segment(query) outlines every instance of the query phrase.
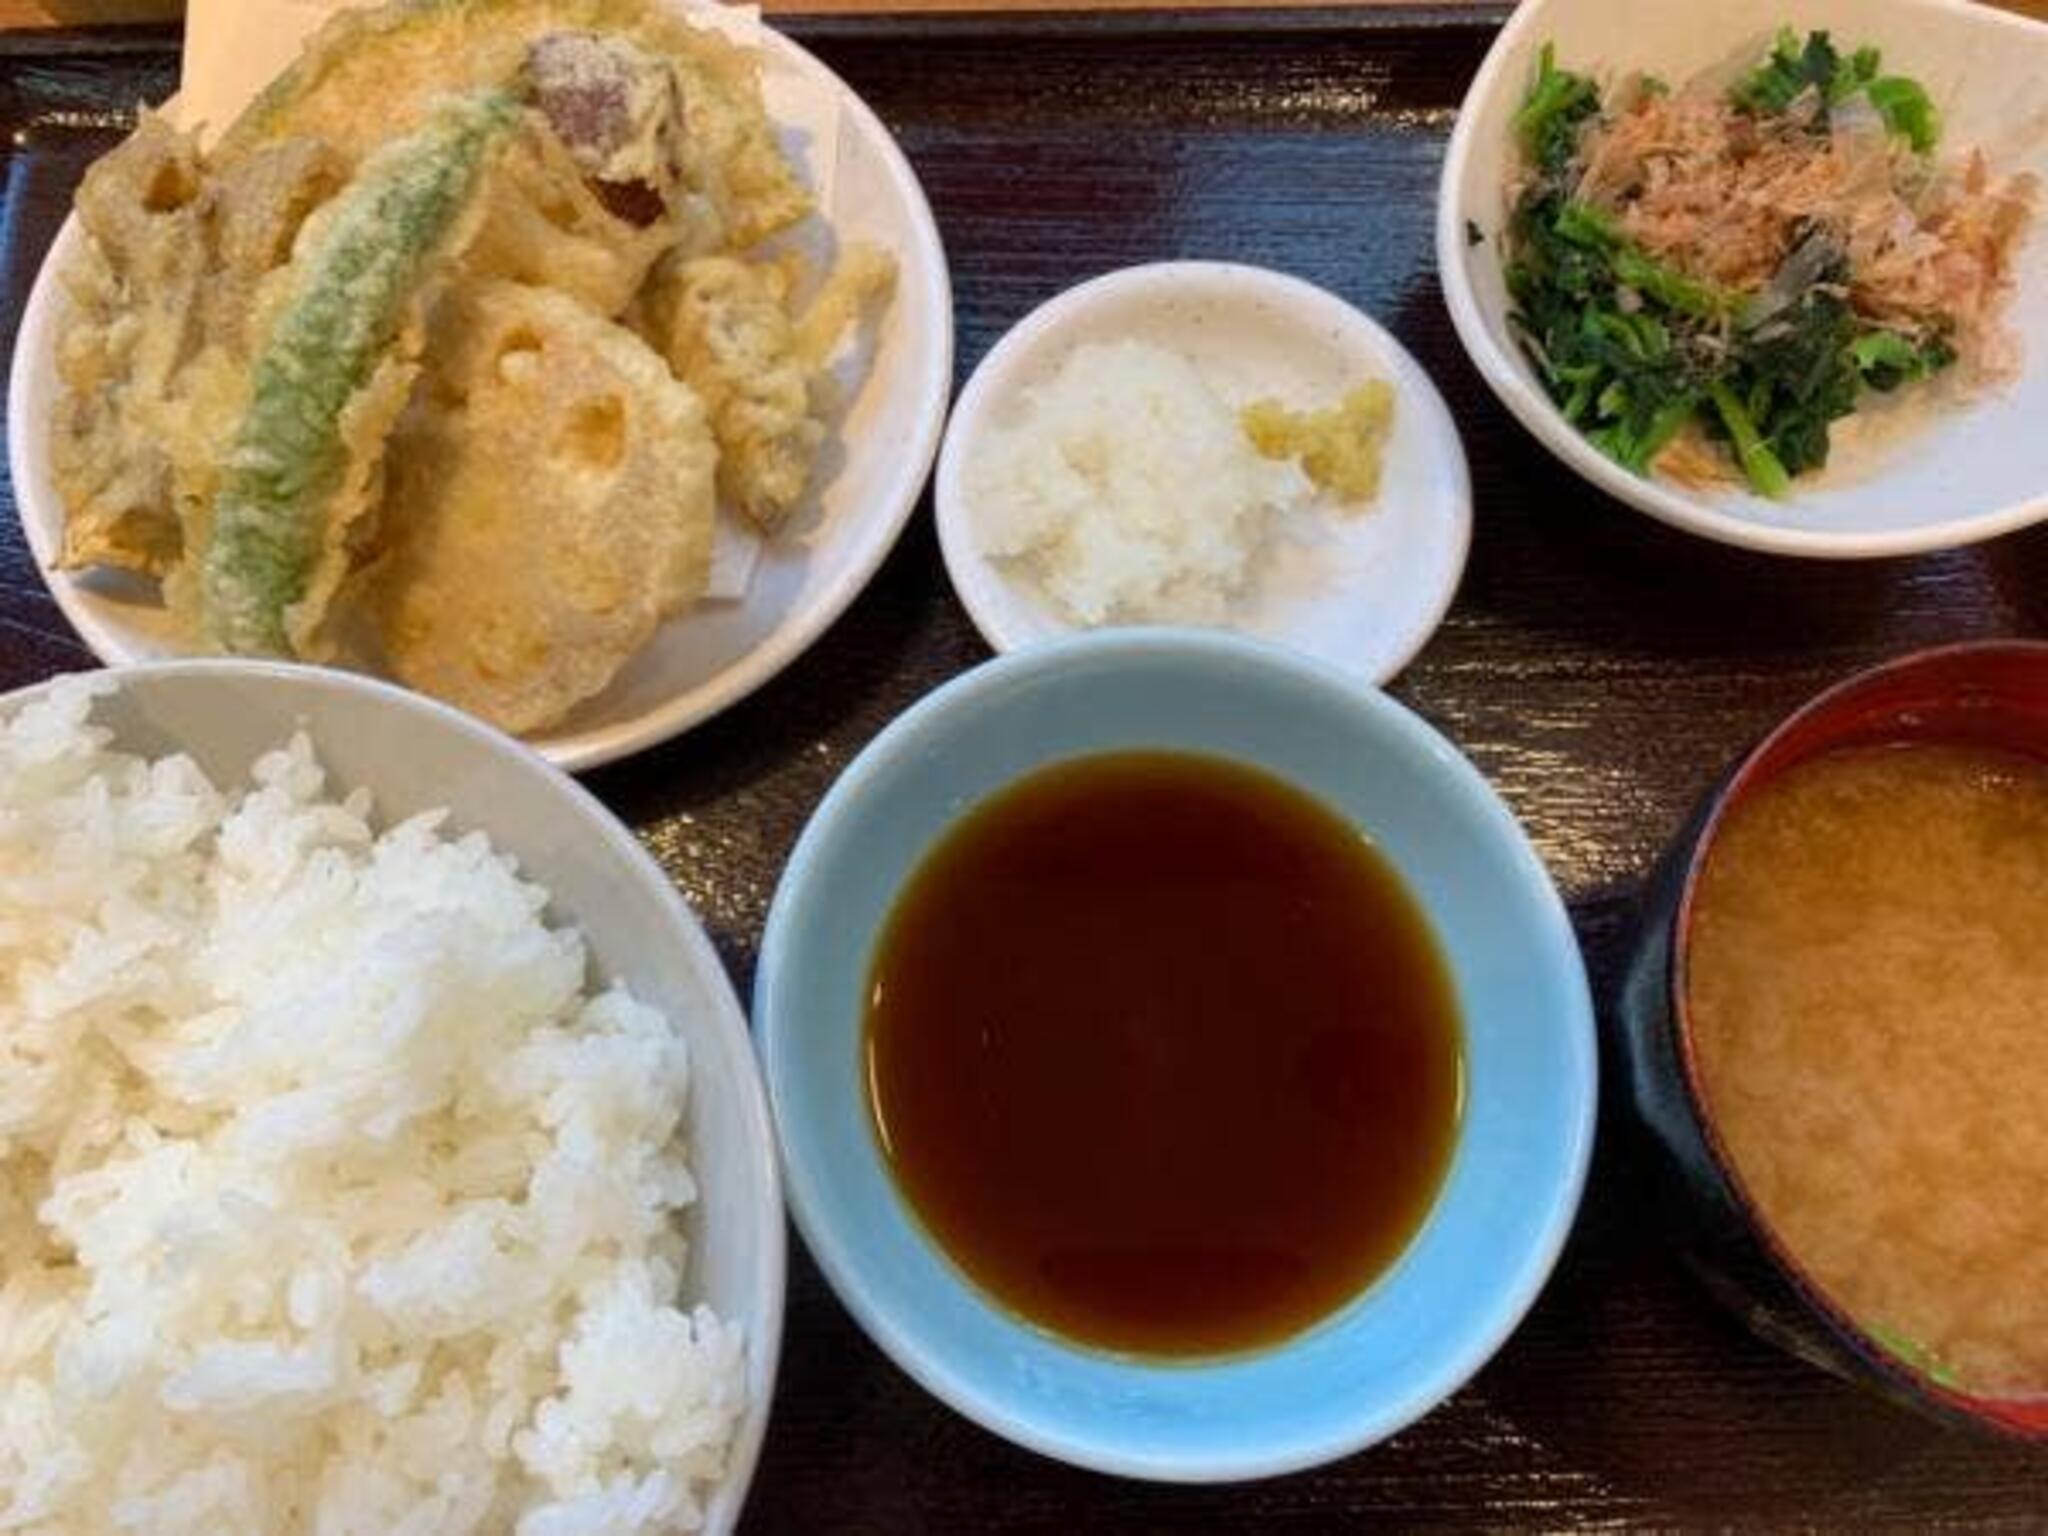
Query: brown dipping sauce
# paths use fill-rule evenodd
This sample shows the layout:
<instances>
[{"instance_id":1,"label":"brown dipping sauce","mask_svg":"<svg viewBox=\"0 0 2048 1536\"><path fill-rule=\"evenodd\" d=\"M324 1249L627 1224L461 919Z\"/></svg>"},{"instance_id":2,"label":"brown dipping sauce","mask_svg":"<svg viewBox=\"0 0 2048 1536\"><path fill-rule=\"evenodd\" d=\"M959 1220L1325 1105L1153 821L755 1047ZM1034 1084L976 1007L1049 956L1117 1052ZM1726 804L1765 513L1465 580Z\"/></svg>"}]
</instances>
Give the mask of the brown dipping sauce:
<instances>
[{"instance_id":1,"label":"brown dipping sauce","mask_svg":"<svg viewBox=\"0 0 2048 1536\"><path fill-rule=\"evenodd\" d=\"M1273 776L1216 759L1171 753L1123 753L1077 759L1029 775L974 807L925 857L891 911L874 959L865 1025L870 1112L895 1179L927 1229L971 1280L1029 1321L1087 1344L1121 1352L1187 1357L1242 1351L1279 1341L1326 1317L1375 1280L1407 1246L1440 1189L1462 1103L1462 1046L1453 989L1431 929L1394 868L1351 824Z\"/></svg>"}]
</instances>

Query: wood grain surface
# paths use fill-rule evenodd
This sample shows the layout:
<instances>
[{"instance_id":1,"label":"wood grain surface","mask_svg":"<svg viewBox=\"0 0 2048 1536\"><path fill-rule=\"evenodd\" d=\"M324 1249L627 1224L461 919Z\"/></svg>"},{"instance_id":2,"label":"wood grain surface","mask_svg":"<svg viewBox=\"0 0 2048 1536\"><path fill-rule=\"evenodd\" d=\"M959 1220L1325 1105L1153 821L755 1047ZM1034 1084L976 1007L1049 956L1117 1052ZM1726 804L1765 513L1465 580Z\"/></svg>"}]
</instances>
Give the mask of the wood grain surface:
<instances>
[{"instance_id":1,"label":"wood grain surface","mask_svg":"<svg viewBox=\"0 0 2048 1536\"><path fill-rule=\"evenodd\" d=\"M814 46L890 123L927 185L954 265L962 377L1008 324L1071 281L1131 261L1198 255L1272 264L1326 285L1388 322L1444 387L1468 443L1478 503L1473 559L1447 624L1393 690L1461 745L1519 812L1567 896L1604 1014L1631 934L1631 901L1646 866L1714 772L1784 711L1850 668L1936 641L2048 631L2048 529L1953 553L1857 565L1771 560L1688 539L1606 500L1563 471L1497 407L1463 357L1445 314L1431 255L1432 196L1454 105L1491 36L1487 27L1448 17L1440 23L1121 33L1113 39L1025 29L812 33ZM2017 1447L1942 1430L1867 1398L1749 1337L1678 1265L1637 1175L1637 1151L1608 1114L1582 1215L1551 1286L1497 1360L1439 1411L1386 1444L1319 1471L1236 1489L1158 1488L1075 1472L1006 1445L936 1404L870 1346L794 1244L788 1329L773 1425L748 1515L750 1531L884 1533L1651 1527L2042 1529L2048 1462ZM835 775L891 716L986 653L948 589L925 508L871 588L803 660L751 700L671 746L591 777L590 786L638 830L701 914L744 995L773 884L800 826ZM0 328L10 345L27 285L86 162L113 140L128 104L169 87L174 55L162 35L0 50ZM0 510L0 689L91 661L59 617L20 541L11 506Z\"/></svg>"}]
</instances>

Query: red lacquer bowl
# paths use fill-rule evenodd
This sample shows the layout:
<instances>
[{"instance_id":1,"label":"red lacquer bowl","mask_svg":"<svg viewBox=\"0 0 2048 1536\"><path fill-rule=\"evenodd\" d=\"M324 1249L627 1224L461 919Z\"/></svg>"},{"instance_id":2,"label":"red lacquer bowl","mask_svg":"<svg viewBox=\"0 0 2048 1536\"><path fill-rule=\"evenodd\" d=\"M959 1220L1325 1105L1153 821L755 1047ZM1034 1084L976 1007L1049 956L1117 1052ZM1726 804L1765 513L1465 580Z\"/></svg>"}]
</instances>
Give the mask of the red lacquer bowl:
<instances>
[{"instance_id":1,"label":"red lacquer bowl","mask_svg":"<svg viewBox=\"0 0 2048 1536\"><path fill-rule=\"evenodd\" d=\"M1889 742L1934 741L1985 746L2048 760L2048 643L1988 641L1915 653L1856 675L1812 700L1777 727L1718 783L1667 851L1645 890L1639 935L1618 1010L1630 1102L1650 1140L1662 1179L1671 1186L1685 1254L1708 1284L1760 1334L1797 1355L1921 1412L2013 1437L2048 1441L2048 1398L2004 1401L1973 1396L1944 1385L1873 1337L1829 1300L1751 1201L1718 1133L1701 1081L1686 1007L1688 946L1699 874L1728 813L1787 768L1831 749Z\"/></svg>"}]
</instances>

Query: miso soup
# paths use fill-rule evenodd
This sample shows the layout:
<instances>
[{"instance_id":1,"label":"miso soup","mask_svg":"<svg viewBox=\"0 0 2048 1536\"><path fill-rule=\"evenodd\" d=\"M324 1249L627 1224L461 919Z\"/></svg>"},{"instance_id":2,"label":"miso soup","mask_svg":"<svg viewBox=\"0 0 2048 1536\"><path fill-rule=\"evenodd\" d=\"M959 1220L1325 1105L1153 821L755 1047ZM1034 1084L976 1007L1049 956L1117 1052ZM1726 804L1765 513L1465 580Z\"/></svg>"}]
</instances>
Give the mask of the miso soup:
<instances>
[{"instance_id":1,"label":"miso soup","mask_svg":"<svg viewBox=\"0 0 2048 1536\"><path fill-rule=\"evenodd\" d=\"M2048 765L1976 747L1926 744L1842 749L1794 766L1732 807L1709 853L1695 894L1685 992L1701 1091L1742 1186L1808 1275L1872 1337L1941 1381L1981 1397L2014 1398L2048 1393L2048 838Z\"/></svg>"}]
</instances>

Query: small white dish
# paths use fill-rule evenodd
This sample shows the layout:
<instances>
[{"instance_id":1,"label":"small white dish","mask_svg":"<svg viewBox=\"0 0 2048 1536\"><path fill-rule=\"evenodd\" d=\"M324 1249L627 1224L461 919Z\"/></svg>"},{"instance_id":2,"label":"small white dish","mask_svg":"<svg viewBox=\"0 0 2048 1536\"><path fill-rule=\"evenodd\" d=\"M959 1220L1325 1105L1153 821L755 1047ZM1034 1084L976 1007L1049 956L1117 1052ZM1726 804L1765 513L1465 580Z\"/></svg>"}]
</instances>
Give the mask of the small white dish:
<instances>
[{"instance_id":1,"label":"small white dish","mask_svg":"<svg viewBox=\"0 0 2048 1536\"><path fill-rule=\"evenodd\" d=\"M1027 578L984 555L964 473L988 430L1012 423L1027 391L1050 380L1074 349L1086 343L1138 339L1182 354L1233 409L1265 395L1296 408L1328 406L1369 377L1389 380L1397 395L1379 495L1367 507L1318 510L1312 540L1277 539L1274 557L1239 604L1230 628L1305 652L1374 684L1385 682L1407 664L1437 627L1456 592L1471 538L1471 491L1464 450L1449 411L1427 373L1384 328L1343 300L1299 278L1261 268L1209 261L1176 261L1117 270L1068 290L1026 316L985 356L956 403L935 479L935 516L947 570L958 595L984 638L1000 653L1076 629Z\"/></svg>"},{"instance_id":2,"label":"small white dish","mask_svg":"<svg viewBox=\"0 0 2048 1536\"><path fill-rule=\"evenodd\" d=\"M255 759L304 729L334 789L368 789L381 826L445 807L451 831L481 831L549 894L548 921L582 930L596 980L620 981L674 1022L689 1051L690 1087L685 1129L699 1197L683 1218L688 1251L687 1292L745 1329L747 1403L704 1515L706 1536L726 1536L737 1526L768 1423L781 1342L785 1288L785 1228L774 1133L744 1016L716 950L671 880L628 828L586 790L515 741L441 702L355 674L285 662L202 657L122 668L117 691L99 702L94 721L111 729L114 749L154 756L184 751L217 783L244 782ZM10 714L51 686L47 682L0 696L0 714Z\"/></svg>"},{"instance_id":3,"label":"small white dish","mask_svg":"<svg viewBox=\"0 0 2048 1536\"><path fill-rule=\"evenodd\" d=\"M1590 445L1553 404L1510 331L1499 245L1516 159L1510 129L1545 43L1554 44L1559 67L1607 78L1643 70L1675 83L1753 52L1760 59L1778 29L1828 30L1843 49L1870 44L1883 50L1885 69L1921 80L1942 112L1944 151L1981 145L1999 170L2030 169L2048 181L2048 26L1971 0L1720 0L1713 4L1643 4L1641 0L1524 0L1495 42L1463 102L1447 152L1438 203L1437 250L1446 300L1460 338L1486 382L1521 423L1569 467L1602 490L1663 522L1726 543L1782 554L1838 558L1896 555L1975 542L2048 518L2048 243L2048 207L2038 211L2015 265L2016 287L2006 321L2026 347L2019 378L1974 400L1906 407L1893 430L1837 427L1835 449L1827 469L1798 479L1789 498L1773 502L1736 485L1700 491L1632 474Z\"/></svg>"},{"instance_id":4,"label":"small white dish","mask_svg":"<svg viewBox=\"0 0 2048 1536\"><path fill-rule=\"evenodd\" d=\"M838 142L823 145L786 133L783 146L815 186L829 165L830 198L803 233L807 248L867 238L895 252L899 270L895 293L878 333L869 375L826 452L823 487L795 515L796 532L767 543L742 600L705 603L666 625L601 694L529 743L560 768L584 771L663 742L747 696L792 662L841 615L887 556L923 490L938 443L952 378L953 305L945 253L921 185L887 129L850 88L805 49L765 27L758 36L764 94L771 117L789 120L777 106L828 91L838 97ZM66 220L42 265L22 318L11 373L8 418L9 465L24 533L58 606L96 656L111 665L177 656L187 651L151 589L136 581L52 569L61 540L63 508L49 477L48 430L56 393L55 342L68 301L58 274L84 238L75 217Z\"/></svg>"}]
</instances>

